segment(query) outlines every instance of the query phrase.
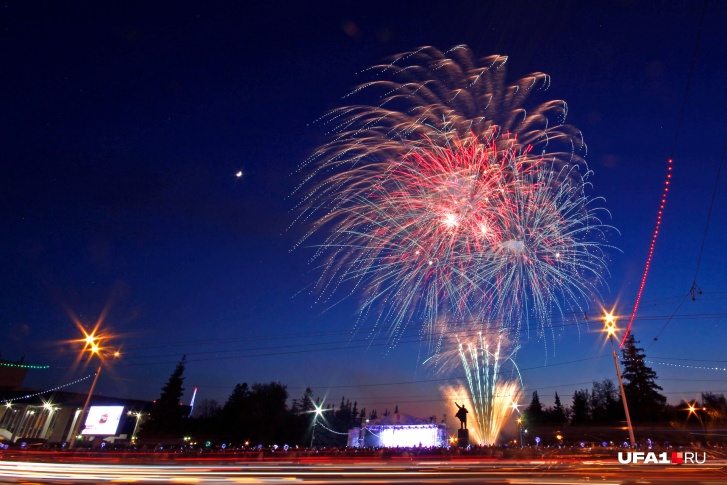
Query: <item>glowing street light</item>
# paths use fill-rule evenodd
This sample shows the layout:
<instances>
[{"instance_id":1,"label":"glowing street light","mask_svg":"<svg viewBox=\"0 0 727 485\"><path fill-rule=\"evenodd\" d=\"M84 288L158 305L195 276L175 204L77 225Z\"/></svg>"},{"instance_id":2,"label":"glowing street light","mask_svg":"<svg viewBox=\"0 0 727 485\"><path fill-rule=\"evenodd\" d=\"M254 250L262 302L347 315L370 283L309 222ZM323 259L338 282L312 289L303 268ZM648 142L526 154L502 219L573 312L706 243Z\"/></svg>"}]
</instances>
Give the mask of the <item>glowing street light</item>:
<instances>
[{"instance_id":1,"label":"glowing street light","mask_svg":"<svg viewBox=\"0 0 727 485\"><path fill-rule=\"evenodd\" d=\"M317 420L318 416L322 415L323 410L322 409L323 404L321 402L320 406L314 404L314 417L310 448L311 447L312 448L313 447L315 432L317 424Z\"/></svg>"},{"instance_id":2,"label":"glowing street light","mask_svg":"<svg viewBox=\"0 0 727 485\"><path fill-rule=\"evenodd\" d=\"M520 441L521 449L524 447L523 442L523 421L521 417L520 416L517 420L517 422L520 434Z\"/></svg>"},{"instance_id":3,"label":"glowing street light","mask_svg":"<svg viewBox=\"0 0 727 485\"><path fill-rule=\"evenodd\" d=\"M607 338L611 339L615 337L617 328L615 322L616 318L614 316L612 312L608 313L605 313L603 317L604 322L605 326L604 331L607 332Z\"/></svg>"},{"instance_id":4,"label":"glowing street light","mask_svg":"<svg viewBox=\"0 0 727 485\"><path fill-rule=\"evenodd\" d=\"M696 401L692 402L694 403L690 403L686 406L688 406L686 410L688 411L687 420L689 420L689 418L692 414L695 415L703 429L706 435L706 429L703 421L701 417L697 411L701 410L703 411L707 409L703 407L701 408L697 408L696 403Z\"/></svg>"},{"instance_id":5,"label":"glowing street light","mask_svg":"<svg viewBox=\"0 0 727 485\"><path fill-rule=\"evenodd\" d=\"M330 410L323 407L323 403L321 401L320 405L314 404L314 409L307 413L314 413L314 417L313 424L310 447L312 448L314 442L315 432L317 425L317 421L318 417L322 415L322 413Z\"/></svg>"},{"instance_id":6,"label":"glowing street light","mask_svg":"<svg viewBox=\"0 0 727 485\"><path fill-rule=\"evenodd\" d=\"M98 357L100 362L82 410L76 421L69 445L69 449L73 449L81 424L86 413L94 390L102 368L105 356L110 355L117 359L120 355L119 350L111 351L101 345L101 343L104 337L97 335L97 328L89 334L85 330L81 328L84 334L84 338L79 341L85 343L81 353L81 358L86 352L90 352L89 360L94 356Z\"/></svg>"},{"instance_id":7,"label":"glowing street light","mask_svg":"<svg viewBox=\"0 0 727 485\"><path fill-rule=\"evenodd\" d=\"M132 432L131 439L131 443L134 444L137 438L136 433L142 416L142 412L138 411L137 412L129 411L127 414L130 416L134 416L136 420L134 428Z\"/></svg>"},{"instance_id":8,"label":"glowing street light","mask_svg":"<svg viewBox=\"0 0 727 485\"><path fill-rule=\"evenodd\" d=\"M614 341L618 329L616 325L616 318L613 314L613 312L605 312L603 318L605 326L603 331L607 333L607 337L612 346L613 357L616 369L621 395L628 427L630 442L632 447L636 446L634 434L627 402L617 355L615 348Z\"/></svg>"}]
</instances>

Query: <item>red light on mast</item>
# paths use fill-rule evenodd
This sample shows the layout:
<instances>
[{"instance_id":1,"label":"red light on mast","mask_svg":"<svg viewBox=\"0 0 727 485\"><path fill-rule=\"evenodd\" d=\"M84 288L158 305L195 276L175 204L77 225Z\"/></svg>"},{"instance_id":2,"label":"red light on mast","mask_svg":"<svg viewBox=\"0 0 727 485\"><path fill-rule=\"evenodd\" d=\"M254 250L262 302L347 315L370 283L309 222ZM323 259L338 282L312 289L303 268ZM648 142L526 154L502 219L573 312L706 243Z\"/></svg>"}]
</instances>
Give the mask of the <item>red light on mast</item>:
<instances>
[{"instance_id":1,"label":"red light on mast","mask_svg":"<svg viewBox=\"0 0 727 485\"><path fill-rule=\"evenodd\" d=\"M625 332L619 346L622 349L629 334L638 309L651 263L655 246L656 240L658 236L663 212L665 205L670 182L673 161L669 159L666 179L664 185L660 208L657 214L657 218L644 271L633 310L631 315Z\"/></svg>"}]
</instances>

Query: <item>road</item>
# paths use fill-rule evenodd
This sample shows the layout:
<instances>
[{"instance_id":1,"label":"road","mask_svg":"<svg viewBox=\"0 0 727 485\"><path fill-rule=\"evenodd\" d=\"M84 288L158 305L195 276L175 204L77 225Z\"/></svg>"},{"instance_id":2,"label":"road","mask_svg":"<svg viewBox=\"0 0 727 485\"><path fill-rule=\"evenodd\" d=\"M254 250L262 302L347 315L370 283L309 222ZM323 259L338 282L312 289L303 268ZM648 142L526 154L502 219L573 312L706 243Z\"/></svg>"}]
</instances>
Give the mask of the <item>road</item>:
<instances>
[{"instance_id":1,"label":"road","mask_svg":"<svg viewBox=\"0 0 727 485\"><path fill-rule=\"evenodd\" d=\"M539 461L462 459L440 461L400 460L393 461L320 459L315 462L280 461L195 464L171 460L149 464L99 463L90 462L12 461L0 456L0 484L64 484L117 483L156 484L286 484L299 482L309 484L447 484L451 483L538 484L581 484L595 482L602 484L668 483L679 484L727 484L727 461L713 460L701 465L623 465L615 461L543 460Z\"/></svg>"}]
</instances>

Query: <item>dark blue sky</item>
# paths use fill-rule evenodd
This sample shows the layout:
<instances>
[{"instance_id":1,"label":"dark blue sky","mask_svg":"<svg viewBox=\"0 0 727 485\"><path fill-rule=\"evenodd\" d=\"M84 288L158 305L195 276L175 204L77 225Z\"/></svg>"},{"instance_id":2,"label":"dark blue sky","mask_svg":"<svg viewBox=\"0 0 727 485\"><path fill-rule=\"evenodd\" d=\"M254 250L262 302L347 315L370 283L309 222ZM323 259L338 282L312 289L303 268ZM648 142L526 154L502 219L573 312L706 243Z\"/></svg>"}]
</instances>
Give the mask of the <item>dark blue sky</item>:
<instances>
[{"instance_id":1,"label":"dark blue sky","mask_svg":"<svg viewBox=\"0 0 727 485\"><path fill-rule=\"evenodd\" d=\"M570 106L568 121L584 132L594 196L603 196L621 235L612 238L609 286L591 306L590 322L600 313L599 305L621 305L619 313L627 314L633 305L651 238L668 159L672 153L702 11L703 2L264 2L251 6L243 2L6 2L0 10L0 39L3 73L0 77L0 132L2 139L0 273L0 350L2 357L51 364L52 369L30 373L26 384L42 389L91 373L69 368L68 340L78 335L69 311L90 325L108 304L107 327L117 333L125 356L100 380L100 391L112 395L154 399L182 354L188 354L187 387L200 386L199 398L224 400L236 383L281 380L297 398L306 385L338 402L343 394L370 409L388 407L423 415L450 411L439 402L436 377L418 365L426 352L413 342L388 350L351 334L357 301L352 299L331 310L316 306L309 289L318 274L307 264L312 249L290 250L304 228L289 229L294 201L287 198L300 179L293 169L326 139L314 122L364 78L356 73L394 54L429 44L443 49L466 43L479 55L506 54L511 81L538 70L551 74L553 86L538 101L565 99ZM724 35L727 4L709 2L675 154L674 178L635 333L645 346L671 402L705 390L727 391L727 372L698 369L724 359L727 284L725 182L719 185L697 282L705 294L680 304L692 284L727 128L727 39ZM573 390L615 374L597 323L559 330L547 344L533 336L517 356L529 395L536 388L547 403L555 390L569 402ZM86 392L86 383L68 389Z\"/></svg>"}]
</instances>

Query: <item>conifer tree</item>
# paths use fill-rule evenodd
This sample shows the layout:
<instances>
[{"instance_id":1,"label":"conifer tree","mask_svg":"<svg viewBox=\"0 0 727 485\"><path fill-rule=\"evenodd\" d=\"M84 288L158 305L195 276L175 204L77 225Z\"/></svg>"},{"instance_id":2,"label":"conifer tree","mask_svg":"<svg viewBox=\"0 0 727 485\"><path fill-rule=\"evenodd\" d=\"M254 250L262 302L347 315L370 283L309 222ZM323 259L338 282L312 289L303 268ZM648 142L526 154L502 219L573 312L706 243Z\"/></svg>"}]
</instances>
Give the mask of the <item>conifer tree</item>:
<instances>
[{"instance_id":1,"label":"conifer tree","mask_svg":"<svg viewBox=\"0 0 727 485\"><path fill-rule=\"evenodd\" d=\"M178 364L167 382L162 389L160 397L156 401L148 420L144 425L142 429L142 437L149 438L175 437L183 432L181 428L185 410L181 403L181 398L184 392L183 384L184 380L183 374L186 366L186 355L184 355Z\"/></svg>"},{"instance_id":2,"label":"conifer tree","mask_svg":"<svg viewBox=\"0 0 727 485\"><path fill-rule=\"evenodd\" d=\"M544 413L541 401L540 400L537 391L533 391L532 399L530 404L526 410L526 415L529 423L535 425L544 423Z\"/></svg>"},{"instance_id":3,"label":"conifer tree","mask_svg":"<svg viewBox=\"0 0 727 485\"><path fill-rule=\"evenodd\" d=\"M311 412L314 408L313 392L310 387L306 387L306 389L300 403L301 411L304 412Z\"/></svg>"},{"instance_id":4,"label":"conifer tree","mask_svg":"<svg viewBox=\"0 0 727 485\"><path fill-rule=\"evenodd\" d=\"M566 410L563 406L557 392L555 392L555 396L554 405L549 414L549 420L554 424L561 424L566 422L567 420Z\"/></svg>"},{"instance_id":5,"label":"conifer tree","mask_svg":"<svg viewBox=\"0 0 727 485\"><path fill-rule=\"evenodd\" d=\"M591 418L590 405L590 395L588 389L582 389L574 391L571 410L571 424L584 424L589 423Z\"/></svg>"},{"instance_id":6,"label":"conifer tree","mask_svg":"<svg viewBox=\"0 0 727 485\"><path fill-rule=\"evenodd\" d=\"M644 349L636 346L639 342L635 340L634 334L629 334L622 350L622 357L624 388L631 417L635 421L659 421L666 402L666 397L659 393L663 388L656 384L657 373L644 362Z\"/></svg>"}]
</instances>

